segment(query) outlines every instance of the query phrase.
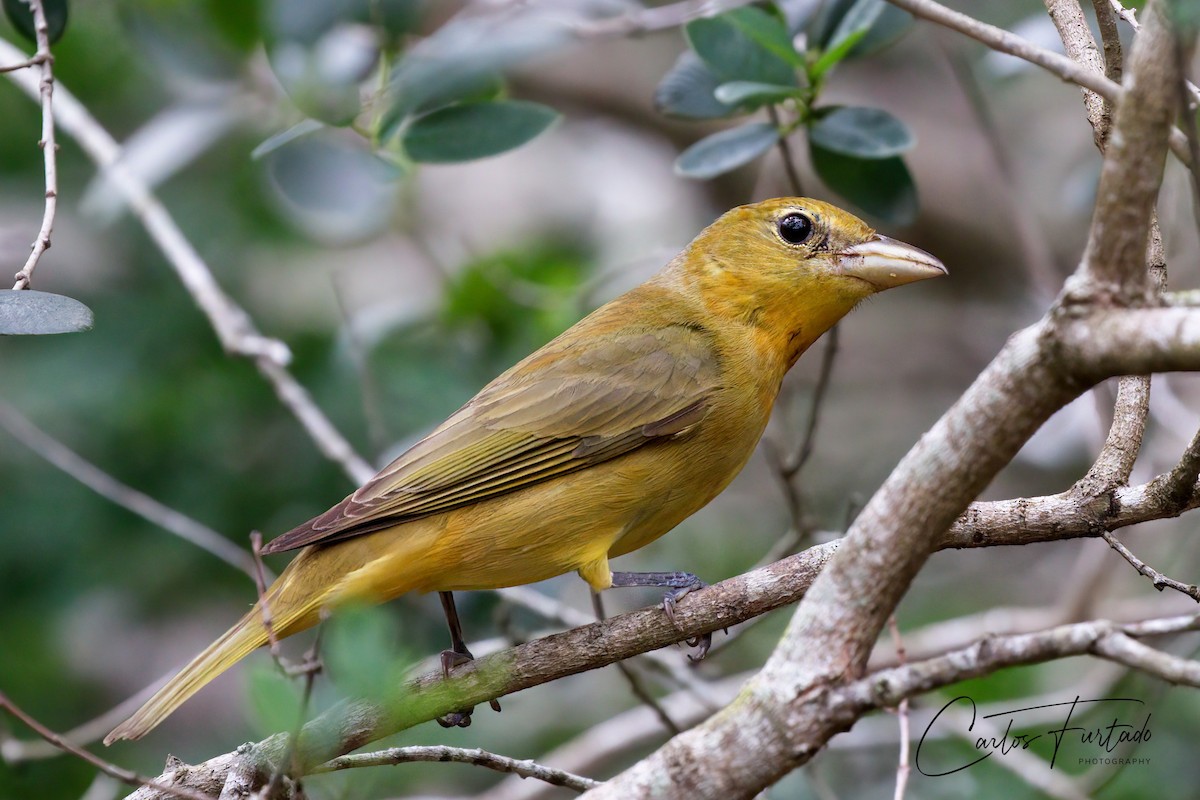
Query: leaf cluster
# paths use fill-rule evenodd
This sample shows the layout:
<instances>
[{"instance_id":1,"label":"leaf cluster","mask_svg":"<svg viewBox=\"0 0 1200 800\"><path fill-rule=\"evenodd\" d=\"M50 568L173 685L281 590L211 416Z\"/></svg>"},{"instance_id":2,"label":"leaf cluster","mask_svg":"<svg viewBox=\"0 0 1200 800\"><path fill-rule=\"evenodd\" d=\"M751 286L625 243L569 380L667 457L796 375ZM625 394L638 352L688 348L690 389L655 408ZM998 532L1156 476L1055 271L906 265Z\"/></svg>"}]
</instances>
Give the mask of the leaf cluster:
<instances>
[{"instance_id":1,"label":"leaf cluster","mask_svg":"<svg viewBox=\"0 0 1200 800\"><path fill-rule=\"evenodd\" d=\"M841 62L875 53L896 41L910 27L912 17L881 0L835 0L793 13L793 3L741 7L715 17L693 20L684 29L689 48L661 80L655 95L656 106L663 114L684 119L703 120L743 117L769 108L771 121L752 120L705 137L683 152L676 161L676 171L691 178L708 179L745 165L796 132L805 132L812 163L818 175L834 192L872 216L898 225L913 221L917 206L916 188L902 156L916 141L905 123L881 108L821 104L820 96L830 74Z\"/></svg>"}]
</instances>

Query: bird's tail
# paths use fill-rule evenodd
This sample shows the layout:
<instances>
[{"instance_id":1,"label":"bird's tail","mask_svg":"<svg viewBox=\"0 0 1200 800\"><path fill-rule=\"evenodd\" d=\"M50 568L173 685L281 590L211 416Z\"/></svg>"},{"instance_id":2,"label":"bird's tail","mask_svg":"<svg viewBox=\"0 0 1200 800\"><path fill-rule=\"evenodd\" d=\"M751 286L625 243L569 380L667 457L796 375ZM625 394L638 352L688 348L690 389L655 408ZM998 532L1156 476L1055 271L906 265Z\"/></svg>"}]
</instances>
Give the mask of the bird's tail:
<instances>
[{"instance_id":1,"label":"bird's tail","mask_svg":"<svg viewBox=\"0 0 1200 800\"><path fill-rule=\"evenodd\" d=\"M263 619L261 598L246 615L175 675L132 716L109 733L103 741L107 745L122 739L138 739L153 729L182 704L216 677L256 649L267 643L269 638ZM267 600L273 633L280 638L305 630L318 622L323 595L315 592L300 603L289 603L286 574L268 591Z\"/></svg>"}]
</instances>

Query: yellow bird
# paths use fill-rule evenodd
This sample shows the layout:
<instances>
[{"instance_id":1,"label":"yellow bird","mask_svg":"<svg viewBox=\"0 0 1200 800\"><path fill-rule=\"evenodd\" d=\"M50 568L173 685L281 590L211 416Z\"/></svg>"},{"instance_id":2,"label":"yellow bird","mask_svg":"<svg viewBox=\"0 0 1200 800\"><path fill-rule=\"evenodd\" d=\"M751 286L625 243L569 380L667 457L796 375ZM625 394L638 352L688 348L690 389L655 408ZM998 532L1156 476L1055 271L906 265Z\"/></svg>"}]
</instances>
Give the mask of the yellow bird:
<instances>
[{"instance_id":1,"label":"yellow bird","mask_svg":"<svg viewBox=\"0 0 1200 800\"><path fill-rule=\"evenodd\" d=\"M533 583L575 570L596 592L614 586L661 585L671 589L666 605L702 584L688 573L613 573L609 561L657 539L718 495L748 461L765 428L785 374L812 343L866 297L892 287L945 274L943 264L923 251L877 234L863 221L829 204L805 198L778 198L736 208L721 216L654 277L599 309L494 380L442 424L334 508L270 542L264 553L303 548L265 595L277 637L288 636L317 624L323 610L350 601L383 602L406 593L490 589ZM104 742L142 737L209 681L268 640L259 603L106 738ZM455 646L444 666L468 658L450 601L447 606Z\"/></svg>"}]
</instances>

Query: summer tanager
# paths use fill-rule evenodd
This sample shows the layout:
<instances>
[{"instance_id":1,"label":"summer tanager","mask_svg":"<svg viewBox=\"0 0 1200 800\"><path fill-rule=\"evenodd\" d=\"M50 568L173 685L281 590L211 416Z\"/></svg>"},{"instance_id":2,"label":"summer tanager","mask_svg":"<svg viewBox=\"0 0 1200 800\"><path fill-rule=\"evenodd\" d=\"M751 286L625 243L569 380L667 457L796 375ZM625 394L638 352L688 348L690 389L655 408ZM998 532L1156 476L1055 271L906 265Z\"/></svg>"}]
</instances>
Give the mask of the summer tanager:
<instances>
[{"instance_id":1,"label":"summer tanager","mask_svg":"<svg viewBox=\"0 0 1200 800\"><path fill-rule=\"evenodd\" d=\"M936 257L878 234L862 221L826 203L804 198L779 198L733 209L719 218L653 278L607 304L495 379L448 419L340 504L269 543L264 553L303 548L265 595L274 631L281 638L314 626L324 609L348 601L382 602L409 592L480 590L532 583L574 570L596 591L619 585L664 585L675 589L668 601L701 584L686 573L612 573L608 561L652 542L712 500L746 464L762 434L785 374L812 343L866 297L888 288L946 274ZM181 671L104 741L140 738L214 677L268 641L260 603Z\"/></svg>"}]
</instances>

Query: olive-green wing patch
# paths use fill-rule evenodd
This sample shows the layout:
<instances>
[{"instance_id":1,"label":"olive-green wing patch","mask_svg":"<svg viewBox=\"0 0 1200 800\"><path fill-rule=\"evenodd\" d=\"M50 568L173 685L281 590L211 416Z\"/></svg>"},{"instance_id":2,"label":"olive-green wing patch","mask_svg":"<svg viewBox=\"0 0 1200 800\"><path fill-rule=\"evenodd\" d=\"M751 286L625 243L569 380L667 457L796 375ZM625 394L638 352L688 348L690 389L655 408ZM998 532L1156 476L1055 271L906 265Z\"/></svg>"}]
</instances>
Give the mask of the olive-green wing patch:
<instances>
[{"instance_id":1,"label":"olive-green wing patch","mask_svg":"<svg viewBox=\"0 0 1200 800\"><path fill-rule=\"evenodd\" d=\"M719 377L718 363L705 332L676 325L656 331L618 335L597 343L581 344L563 336L496 379L434 431L403 454L360 489L328 511L272 541L262 552L273 553L354 536L515 491L622 455L656 440L684 434L702 421Z\"/></svg>"}]
</instances>

